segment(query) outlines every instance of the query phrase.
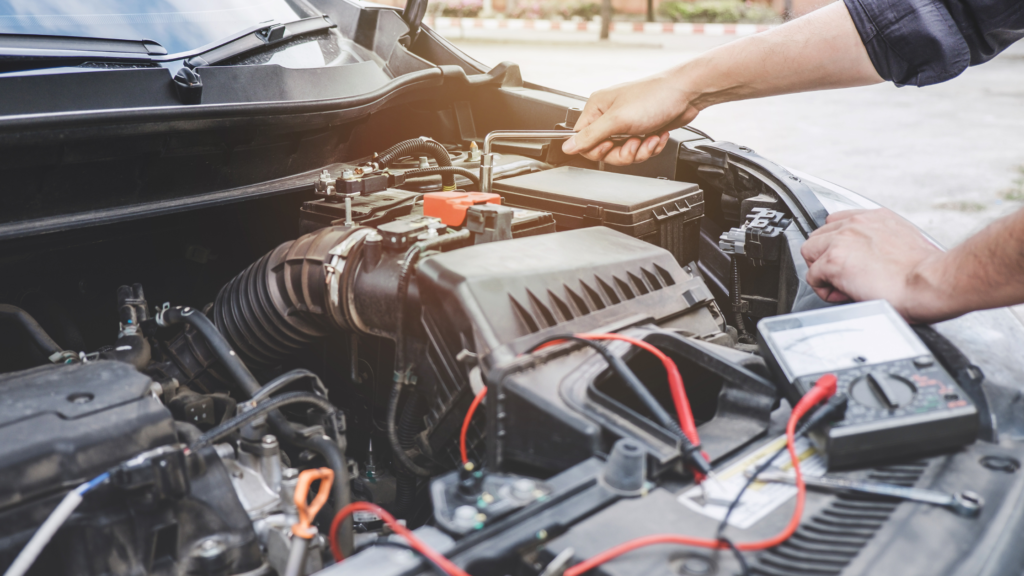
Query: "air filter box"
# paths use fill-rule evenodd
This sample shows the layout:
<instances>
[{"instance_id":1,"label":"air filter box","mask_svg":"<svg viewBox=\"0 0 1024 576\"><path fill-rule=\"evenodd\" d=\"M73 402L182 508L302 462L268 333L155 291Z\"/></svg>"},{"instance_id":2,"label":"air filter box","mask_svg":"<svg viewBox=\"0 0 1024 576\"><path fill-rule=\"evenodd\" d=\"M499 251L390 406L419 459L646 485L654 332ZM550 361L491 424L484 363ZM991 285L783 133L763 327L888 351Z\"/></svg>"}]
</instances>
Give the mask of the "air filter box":
<instances>
[{"instance_id":1,"label":"air filter box","mask_svg":"<svg viewBox=\"0 0 1024 576\"><path fill-rule=\"evenodd\" d=\"M696 184L584 169L569 166L508 178L494 183L494 191L502 195L507 206L553 213L559 231L601 225L664 248L673 254L679 264L686 264L697 260L701 217L704 212L703 193Z\"/></svg>"}]
</instances>

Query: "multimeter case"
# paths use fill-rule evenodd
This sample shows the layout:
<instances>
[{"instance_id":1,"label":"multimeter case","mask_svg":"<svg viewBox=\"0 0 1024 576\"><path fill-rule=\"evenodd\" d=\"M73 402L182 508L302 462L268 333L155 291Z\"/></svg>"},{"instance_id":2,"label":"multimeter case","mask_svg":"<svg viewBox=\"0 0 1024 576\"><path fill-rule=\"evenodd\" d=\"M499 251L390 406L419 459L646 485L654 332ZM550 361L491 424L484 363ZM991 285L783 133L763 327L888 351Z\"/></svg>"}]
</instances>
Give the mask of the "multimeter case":
<instances>
[{"instance_id":1,"label":"multimeter case","mask_svg":"<svg viewBox=\"0 0 1024 576\"><path fill-rule=\"evenodd\" d=\"M558 231L594 226L603 226L662 247L672 253L680 264L685 265L697 260L700 234L700 220L704 213L703 191L695 184L566 166L509 178L494 182L493 190L501 195L507 206L553 213Z\"/></svg>"},{"instance_id":2,"label":"multimeter case","mask_svg":"<svg viewBox=\"0 0 1024 576\"><path fill-rule=\"evenodd\" d=\"M971 444L978 437L979 421L978 411L969 397L931 353L927 352L914 357L831 371L837 376L837 392L851 397L843 420L811 434L811 441L825 454L828 470L834 470L933 454ZM897 377L913 384L915 393L909 402L894 409L877 408L866 406L857 401L851 391L851 386L873 374L882 374ZM766 325L795 315L786 315L765 319L758 323L757 336L760 350L789 403L794 406L825 372L799 376L792 383L765 337ZM886 302L869 302L846 306L842 308L881 306L892 310ZM909 334L925 351L929 350L908 327ZM827 313L824 309L802 314Z\"/></svg>"}]
</instances>

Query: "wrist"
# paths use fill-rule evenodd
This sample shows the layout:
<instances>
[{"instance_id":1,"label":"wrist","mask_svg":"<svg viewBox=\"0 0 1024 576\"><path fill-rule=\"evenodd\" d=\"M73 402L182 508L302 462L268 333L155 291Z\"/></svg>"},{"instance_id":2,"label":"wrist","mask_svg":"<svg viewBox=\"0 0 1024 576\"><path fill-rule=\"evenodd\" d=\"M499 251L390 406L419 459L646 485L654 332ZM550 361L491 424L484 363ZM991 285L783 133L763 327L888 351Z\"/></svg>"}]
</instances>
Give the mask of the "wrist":
<instances>
[{"instance_id":1,"label":"wrist","mask_svg":"<svg viewBox=\"0 0 1024 576\"><path fill-rule=\"evenodd\" d=\"M699 112L715 103L713 98L714 88L713 70L707 64L705 55L701 55L672 69L670 82L679 99L679 107L684 110L688 108L694 108Z\"/></svg>"},{"instance_id":2,"label":"wrist","mask_svg":"<svg viewBox=\"0 0 1024 576\"><path fill-rule=\"evenodd\" d=\"M955 265L948 252L941 252L921 260L907 275L903 300L900 310L907 320L913 323L931 323L959 316L967 311L961 309L964 299L956 297Z\"/></svg>"}]
</instances>

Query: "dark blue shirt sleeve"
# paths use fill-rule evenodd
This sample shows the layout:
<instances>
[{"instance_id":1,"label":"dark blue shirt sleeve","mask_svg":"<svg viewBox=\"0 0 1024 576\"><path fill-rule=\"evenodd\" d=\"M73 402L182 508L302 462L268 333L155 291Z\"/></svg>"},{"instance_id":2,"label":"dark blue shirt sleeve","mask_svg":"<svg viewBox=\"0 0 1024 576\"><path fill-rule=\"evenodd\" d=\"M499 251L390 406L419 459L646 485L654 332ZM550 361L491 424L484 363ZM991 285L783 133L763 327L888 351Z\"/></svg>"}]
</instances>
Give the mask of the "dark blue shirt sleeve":
<instances>
[{"instance_id":1,"label":"dark blue shirt sleeve","mask_svg":"<svg viewBox=\"0 0 1024 576\"><path fill-rule=\"evenodd\" d=\"M939 83L956 77L968 67L986 62L1024 36L1024 0L844 0L879 76L900 86L908 85L923 86Z\"/></svg>"}]
</instances>

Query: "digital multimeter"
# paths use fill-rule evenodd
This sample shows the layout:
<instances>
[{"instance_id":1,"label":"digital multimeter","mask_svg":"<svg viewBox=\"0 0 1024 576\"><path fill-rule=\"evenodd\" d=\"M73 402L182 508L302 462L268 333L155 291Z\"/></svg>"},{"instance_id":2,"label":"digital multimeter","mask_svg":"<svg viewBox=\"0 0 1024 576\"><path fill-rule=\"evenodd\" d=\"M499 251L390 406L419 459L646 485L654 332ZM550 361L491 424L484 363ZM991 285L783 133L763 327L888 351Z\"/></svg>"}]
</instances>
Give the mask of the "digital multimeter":
<instances>
[{"instance_id":1,"label":"digital multimeter","mask_svg":"<svg viewBox=\"0 0 1024 576\"><path fill-rule=\"evenodd\" d=\"M759 344L766 359L784 383L787 397L793 405L823 374L834 373L838 380L838 393L848 394L849 403L843 420L812 436L813 441L826 453L829 469L853 466L869 462L931 453L971 443L977 436L978 416L975 406L909 326L887 302L881 300L840 306L762 319L757 325Z\"/></svg>"}]
</instances>

